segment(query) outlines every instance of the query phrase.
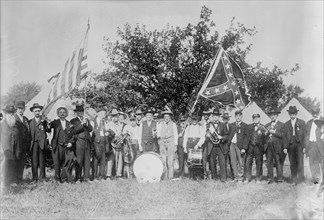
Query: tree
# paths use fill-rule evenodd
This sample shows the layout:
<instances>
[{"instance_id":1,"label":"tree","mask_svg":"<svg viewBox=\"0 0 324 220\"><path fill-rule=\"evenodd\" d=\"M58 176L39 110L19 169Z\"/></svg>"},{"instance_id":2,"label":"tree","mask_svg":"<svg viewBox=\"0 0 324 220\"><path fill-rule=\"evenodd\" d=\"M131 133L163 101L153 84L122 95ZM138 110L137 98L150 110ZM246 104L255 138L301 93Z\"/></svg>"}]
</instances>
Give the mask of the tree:
<instances>
[{"instance_id":1,"label":"tree","mask_svg":"<svg viewBox=\"0 0 324 220\"><path fill-rule=\"evenodd\" d=\"M34 80L34 82L21 82L12 86L9 90L7 94L4 96L2 96L1 103L1 105L14 104L18 101L25 101L26 103L28 102L39 93L41 89L41 85L37 84Z\"/></svg>"}]
</instances>

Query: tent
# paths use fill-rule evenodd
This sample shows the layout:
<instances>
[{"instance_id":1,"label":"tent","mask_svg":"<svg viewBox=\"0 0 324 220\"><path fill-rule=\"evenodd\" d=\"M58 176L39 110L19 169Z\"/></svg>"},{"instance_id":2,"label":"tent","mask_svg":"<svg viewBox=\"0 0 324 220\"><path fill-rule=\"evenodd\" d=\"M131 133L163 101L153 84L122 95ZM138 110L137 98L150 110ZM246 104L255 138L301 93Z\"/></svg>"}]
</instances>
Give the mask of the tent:
<instances>
[{"instance_id":1,"label":"tent","mask_svg":"<svg viewBox=\"0 0 324 220\"><path fill-rule=\"evenodd\" d=\"M257 113L261 115L260 120L261 124L265 125L266 124L271 121L268 115L264 113L264 112L256 103L252 101L247 107L243 109L242 114L243 112L243 116L242 121L248 124L249 124L253 123L252 119L252 115ZM227 107L227 111L229 112L230 118L230 123L235 122L235 112L237 109L229 107Z\"/></svg>"},{"instance_id":2,"label":"tent","mask_svg":"<svg viewBox=\"0 0 324 220\"><path fill-rule=\"evenodd\" d=\"M288 110L290 106L297 106L295 107L299 110L297 116L297 117L305 121L306 122L311 119L312 119L312 114L306 110L296 98L292 98L285 107L281 110L281 114L279 115L278 120L282 122L286 122L286 121L290 120L289 114L288 114L287 110Z\"/></svg>"}]
</instances>

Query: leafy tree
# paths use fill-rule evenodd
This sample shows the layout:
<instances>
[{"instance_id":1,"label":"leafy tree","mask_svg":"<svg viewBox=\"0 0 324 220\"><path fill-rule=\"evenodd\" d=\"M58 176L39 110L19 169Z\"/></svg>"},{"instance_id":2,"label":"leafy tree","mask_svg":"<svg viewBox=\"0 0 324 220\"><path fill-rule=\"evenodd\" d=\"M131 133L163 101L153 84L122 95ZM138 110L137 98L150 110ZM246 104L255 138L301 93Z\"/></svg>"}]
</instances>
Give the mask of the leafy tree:
<instances>
[{"instance_id":1,"label":"leafy tree","mask_svg":"<svg viewBox=\"0 0 324 220\"><path fill-rule=\"evenodd\" d=\"M21 82L12 86L9 90L7 94L1 97L1 104L4 105L10 104L14 104L18 101L25 101L26 103L28 102L35 96L39 93L41 89L41 85L37 84L34 80L34 82Z\"/></svg>"}]
</instances>

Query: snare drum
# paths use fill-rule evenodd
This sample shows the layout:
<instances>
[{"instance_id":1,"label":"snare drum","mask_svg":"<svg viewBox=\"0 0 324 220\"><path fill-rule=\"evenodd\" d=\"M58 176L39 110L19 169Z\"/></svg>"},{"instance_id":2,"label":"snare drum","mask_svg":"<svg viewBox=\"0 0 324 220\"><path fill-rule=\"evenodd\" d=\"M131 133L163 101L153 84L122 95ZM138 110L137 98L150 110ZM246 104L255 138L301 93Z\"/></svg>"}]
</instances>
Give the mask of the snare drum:
<instances>
[{"instance_id":1,"label":"snare drum","mask_svg":"<svg viewBox=\"0 0 324 220\"><path fill-rule=\"evenodd\" d=\"M198 150L193 149L189 149L188 152L188 158L187 160L188 166L197 165L199 166L203 164L202 161L202 149L196 149Z\"/></svg>"},{"instance_id":2,"label":"snare drum","mask_svg":"<svg viewBox=\"0 0 324 220\"><path fill-rule=\"evenodd\" d=\"M164 167L162 159L159 154L158 154L154 152L146 152L141 154L135 159L133 167L134 174L136 178L139 183L145 183L149 182L150 183L156 182L160 182L162 174L164 173Z\"/></svg>"}]
</instances>

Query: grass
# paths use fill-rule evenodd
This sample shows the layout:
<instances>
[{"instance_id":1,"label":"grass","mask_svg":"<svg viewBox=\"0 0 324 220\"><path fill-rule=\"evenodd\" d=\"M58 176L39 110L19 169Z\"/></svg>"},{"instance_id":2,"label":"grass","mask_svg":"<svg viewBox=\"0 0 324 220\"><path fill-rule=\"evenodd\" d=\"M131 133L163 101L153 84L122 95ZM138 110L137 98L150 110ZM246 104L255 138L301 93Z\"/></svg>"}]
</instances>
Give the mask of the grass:
<instances>
[{"instance_id":1,"label":"grass","mask_svg":"<svg viewBox=\"0 0 324 220\"><path fill-rule=\"evenodd\" d=\"M120 219L253 219L293 219L297 217L296 206L301 191L306 195L317 190L309 184L303 184L299 186L294 186L287 183L268 185L265 180L260 184L253 182L247 184L215 181L211 180L203 181L195 181L187 179L176 181L164 181L154 184L140 184L133 180L122 180L113 181L109 180L99 182L72 184L58 184L53 181L44 182L32 185L26 182L12 189L1 197L1 219ZM288 167L284 167L287 175Z\"/></svg>"}]
</instances>

